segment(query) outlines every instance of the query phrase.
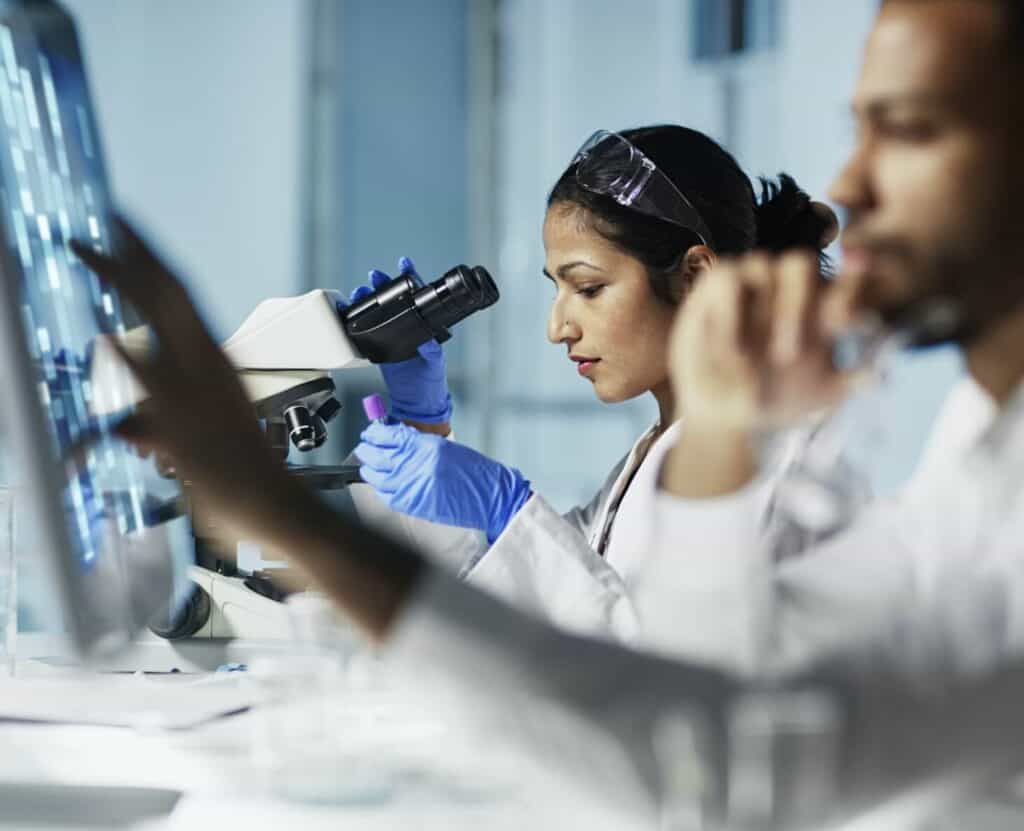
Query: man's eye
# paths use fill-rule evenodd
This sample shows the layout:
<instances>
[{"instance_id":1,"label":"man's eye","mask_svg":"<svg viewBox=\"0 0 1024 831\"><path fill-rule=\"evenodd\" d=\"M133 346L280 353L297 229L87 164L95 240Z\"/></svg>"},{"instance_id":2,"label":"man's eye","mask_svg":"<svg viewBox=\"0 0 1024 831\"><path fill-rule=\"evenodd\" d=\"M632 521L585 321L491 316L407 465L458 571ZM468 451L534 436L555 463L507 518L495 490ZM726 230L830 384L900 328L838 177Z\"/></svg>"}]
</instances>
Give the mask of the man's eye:
<instances>
[{"instance_id":1,"label":"man's eye","mask_svg":"<svg viewBox=\"0 0 1024 831\"><path fill-rule=\"evenodd\" d=\"M924 122L890 122L881 126L880 131L883 135L897 140L914 141L923 141L929 139L935 135L936 131L932 125Z\"/></svg>"},{"instance_id":2,"label":"man's eye","mask_svg":"<svg viewBox=\"0 0 1024 831\"><path fill-rule=\"evenodd\" d=\"M577 291L577 293L587 298L592 298L598 295L604 287L603 285L592 286L580 287Z\"/></svg>"}]
</instances>

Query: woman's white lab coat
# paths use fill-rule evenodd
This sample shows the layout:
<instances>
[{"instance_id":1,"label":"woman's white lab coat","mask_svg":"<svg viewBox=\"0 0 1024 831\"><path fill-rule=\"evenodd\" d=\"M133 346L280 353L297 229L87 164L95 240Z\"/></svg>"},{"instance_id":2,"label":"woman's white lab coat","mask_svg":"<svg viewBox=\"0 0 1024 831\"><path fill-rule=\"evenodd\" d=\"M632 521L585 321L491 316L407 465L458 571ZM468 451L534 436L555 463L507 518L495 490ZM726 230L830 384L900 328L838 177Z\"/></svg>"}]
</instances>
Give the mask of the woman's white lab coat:
<instances>
[{"instance_id":1,"label":"woman's white lab coat","mask_svg":"<svg viewBox=\"0 0 1024 831\"><path fill-rule=\"evenodd\" d=\"M663 456L674 443L681 425L677 421L659 436L657 424L646 431L614 469L590 503L560 515L541 495L534 493L490 548L483 534L436 524L391 512L367 485L352 486L351 493L360 518L425 551L435 560L459 572L467 581L501 597L519 607L534 612L564 628L634 642L640 634L640 612L634 605L629 587L642 572L657 475Z\"/></svg>"}]
</instances>

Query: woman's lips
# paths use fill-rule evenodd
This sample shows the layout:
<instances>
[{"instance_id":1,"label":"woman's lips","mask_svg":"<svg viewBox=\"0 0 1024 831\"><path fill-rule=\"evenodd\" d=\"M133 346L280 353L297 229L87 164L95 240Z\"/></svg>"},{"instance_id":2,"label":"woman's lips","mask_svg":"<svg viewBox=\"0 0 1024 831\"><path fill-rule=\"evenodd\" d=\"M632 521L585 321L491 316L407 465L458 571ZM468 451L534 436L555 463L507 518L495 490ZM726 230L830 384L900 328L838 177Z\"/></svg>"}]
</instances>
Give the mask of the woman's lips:
<instances>
[{"instance_id":1,"label":"woman's lips","mask_svg":"<svg viewBox=\"0 0 1024 831\"><path fill-rule=\"evenodd\" d=\"M577 364L577 370L579 375L586 377L601 359L573 359Z\"/></svg>"}]
</instances>

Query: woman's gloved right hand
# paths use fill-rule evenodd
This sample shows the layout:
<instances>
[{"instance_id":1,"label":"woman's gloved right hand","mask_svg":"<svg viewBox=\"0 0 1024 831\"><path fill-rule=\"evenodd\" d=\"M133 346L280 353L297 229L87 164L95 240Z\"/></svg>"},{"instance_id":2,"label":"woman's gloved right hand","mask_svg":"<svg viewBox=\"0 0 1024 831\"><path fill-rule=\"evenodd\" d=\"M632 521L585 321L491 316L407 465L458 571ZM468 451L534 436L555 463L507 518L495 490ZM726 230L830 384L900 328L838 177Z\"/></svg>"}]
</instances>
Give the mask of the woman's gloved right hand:
<instances>
[{"instance_id":1,"label":"woman's gloved right hand","mask_svg":"<svg viewBox=\"0 0 1024 831\"><path fill-rule=\"evenodd\" d=\"M355 453L361 462L360 473L365 483L371 486L392 510L433 522L485 531L489 542L493 543L532 494L531 485L519 471L493 460L466 446L439 436L418 431L404 424L388 424L373 421L363 432Z\"/></svg>"},{"instance_id":2,"label":"woman's gloved right hand","mask_svg":"<svg viewBox=\"0 0 1024 831\"><path fill-rule=\"evenodd\" d=\"M442 346L433 339L419 346L417 356L400 362L379 364L380 369L389 393L390 403L390 415L397 420L433 424L450 422L452 411L452 402L446 378L446 366ZM374 269L369 274L370 284L357 287L348 302L353 304L380 288L392 279L387 273ZM413 263L408 257L401 257L398 264L399 275L412 275L418 277Z\"/></svg>"}]
</instances>

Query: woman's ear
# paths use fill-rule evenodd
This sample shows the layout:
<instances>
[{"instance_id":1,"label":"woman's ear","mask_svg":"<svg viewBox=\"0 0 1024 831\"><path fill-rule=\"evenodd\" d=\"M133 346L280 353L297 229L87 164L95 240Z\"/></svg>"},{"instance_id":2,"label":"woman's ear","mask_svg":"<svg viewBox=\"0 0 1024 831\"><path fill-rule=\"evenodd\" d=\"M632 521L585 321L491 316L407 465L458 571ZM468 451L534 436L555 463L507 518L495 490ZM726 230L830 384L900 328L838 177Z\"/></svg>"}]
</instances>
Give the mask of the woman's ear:
<instances>
[{"instance_id":1,"label":"woman's ear","mask_svg":"<svg viewBox=\"0 0 1024 831\"><path fill-rule=\"evenodd\" d=\"M707 246L702 244L690 248L684 256L682 264L682 272L688 277L688 281L692 282L704 272L714 267L717 262L717 255Z\"/></svg>"},{"instance_id":2,"label":"woman's ear","mask_svg":"<svg viewBox=\"0 0 1024 831\"><path fill-rule=\"evenodd\" d=\"M707 246L702 244L690 247L683 256L677 271L673 277L672 296L678 300L682 300L695 282L702 274L714 267L717 262L717 255Z\"/></svg>"}]
</instances>

